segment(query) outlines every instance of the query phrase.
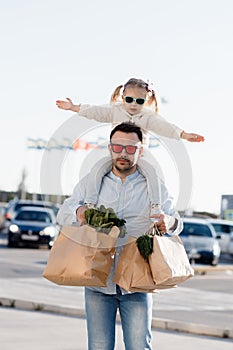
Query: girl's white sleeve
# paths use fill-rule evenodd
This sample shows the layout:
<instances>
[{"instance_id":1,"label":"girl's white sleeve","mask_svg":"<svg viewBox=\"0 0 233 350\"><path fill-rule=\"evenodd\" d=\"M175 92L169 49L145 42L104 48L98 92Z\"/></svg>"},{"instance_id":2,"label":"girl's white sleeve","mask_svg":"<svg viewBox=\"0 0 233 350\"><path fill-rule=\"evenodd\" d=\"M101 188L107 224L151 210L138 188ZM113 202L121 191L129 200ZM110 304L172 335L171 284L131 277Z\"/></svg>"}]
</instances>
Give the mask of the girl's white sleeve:
<instances>
[{"instance_id":1,"label":"girl's white sleeve","mask_svg":"<svg viewBox=\"0 0 233 350\"><path fill-rule=\"evenodd\" d=\"M99 122L106 123L111 123L113 120L113 107L110 105L104 105L100 106L92 105L85 105L85 104L80 106L80 110L78 114L88 119L93 119Z\"/></svg>"},{"instance_id":2,"label":"girl's white sleeve","mask_svg":"<svg viewBox=\"0 0 233 350\"><path fill-rule=\"evenodd\" d=\"M181 135L182 129L181 129L177 126L173 124L172 124L158 114L147 114L149 115L145 116L147 119L147 127L146 127L148 131L151 131L161 136L164 136L170 138L179 140Z\"/></svg>"}]
</instances>

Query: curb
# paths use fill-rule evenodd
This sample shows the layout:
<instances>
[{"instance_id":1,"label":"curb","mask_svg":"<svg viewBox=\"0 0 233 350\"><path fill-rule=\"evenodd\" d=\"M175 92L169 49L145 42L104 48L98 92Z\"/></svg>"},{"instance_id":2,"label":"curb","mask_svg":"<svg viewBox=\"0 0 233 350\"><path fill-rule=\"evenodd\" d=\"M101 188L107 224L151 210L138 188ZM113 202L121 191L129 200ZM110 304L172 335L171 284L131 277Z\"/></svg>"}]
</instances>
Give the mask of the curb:
<instances>
[{"instance_id":1,"label":"curb","mask_svg":"<svg viewBox=\"0 0 233 350\"><path fill-rule=\"evenodd\" d=\"M233 271L233 265L219 265L215 266L207 265L192 265L193 268L195 273L201 273L214 272L229 271Z\"/></svg>"},{"instance_id":2,"label":"curb","mask_svg":"<svg viewBox=\"0 0 233 350\"><path fill-rule=\"evenodd\" d=\"M168 319L156 318L152 318L152 329L160 329L172 331L177 331L185 333L190 333L198 335L210 336L214 337L223 338L229 338L233 339L233 329L226 329L211 327L205 325L192 323L187 323ZM49 304L38 303L34 302L17 299L12 299L0 297L0 307L6 307L25 310L31 310L35 311L44 312L54 313L59 315L70 316L74 317L85 318L85 312L83 309L73 308L75 307L60 306ZM120 318L117 314L117 321L120 322Z\"/></svg>"}]
</instances>

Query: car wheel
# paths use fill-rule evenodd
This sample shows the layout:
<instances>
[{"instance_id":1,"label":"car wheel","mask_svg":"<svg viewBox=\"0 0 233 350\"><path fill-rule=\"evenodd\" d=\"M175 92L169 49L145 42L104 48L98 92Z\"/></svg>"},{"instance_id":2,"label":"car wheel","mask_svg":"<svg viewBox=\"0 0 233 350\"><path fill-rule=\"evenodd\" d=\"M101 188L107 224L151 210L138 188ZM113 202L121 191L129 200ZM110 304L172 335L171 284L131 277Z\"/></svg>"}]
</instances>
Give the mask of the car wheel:
<instances>
[{"instance_id":1,"label":"car wheel","mask_svg":"<svg viewBox=\"0 0 233 350\"><path fill-rule=\"evenodd\" d=\"M9 248L16 247L16 244L11 241L8 241L8 244L7 244Z\"/></svg>"},{"instance_id":2,"label":"car wheel","mask_svg":"<svg viewBox=\"0 0 233 350\"><path fill-rule=\"evenodd\" d=\"M217 260L212 260L211 265L213 266L217 266L219 261Z\"/></svg>"}]
</instances>

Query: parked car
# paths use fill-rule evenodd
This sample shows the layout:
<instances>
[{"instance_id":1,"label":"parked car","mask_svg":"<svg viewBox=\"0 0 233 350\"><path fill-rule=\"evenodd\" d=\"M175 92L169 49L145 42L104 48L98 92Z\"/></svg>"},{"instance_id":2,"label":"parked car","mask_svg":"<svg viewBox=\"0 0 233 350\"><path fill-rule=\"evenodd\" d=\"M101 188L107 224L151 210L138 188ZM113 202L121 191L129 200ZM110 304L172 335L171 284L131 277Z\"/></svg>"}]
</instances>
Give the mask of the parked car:
<instances>
[{"instance_id":1,"label":"parked car","mask_svg":"<svg viewBox=\"0 0 233 350\"><path fill-rule=\"evenodd\" d=\"M55 204L51 202L46 201L34 200L21 200L17 199L9 202L6 208L5 215L5 219L9 221L8 222L12 220L20 209L22 207L30 206L31 207L38 207L52 209L56 216L59 208L59 205Z\"/></svg>"},{"instance_id":2,"label":"parked car","mask_svg":"<svg viewBox=\"0 0 233 350\"><path fill-rule=\"evenodd\" d=\"M5 206L1 205L0 206L0 229L1 231L4 227L5 219Z\"/></svg>"},{"instance_id":3,"label":"parked car","mask_svg":"<svg viewBox=\"0 0 233 350\"><path fill-rule=\"evenodd\" d=\"M216 233L212 225L208 221L204 219L190 218L183 218L184 228L180 234L180 238L182 239L184 246L190 260L198 263L214 265L218 264L221 251L219 243L220 236L216 235Z\"/></svg>"},{"instance_id":4,"label":"parked car","mask_svg":"<svg viewBox=\"0 0 233 350\"><path fill-rule=\"evenodd\" d=\"M11 222L8 228L8 247L14 247L27 245L36 246L45 245L51 248L54 242L58 235L59 231L59 227L56 221L56 217L53 211L50 209L39 207L22 207L17 213L15 217Z\"/></svg>"},{"instance_id":5,"label":"parked car","mask_svg":"<svg viewBox=\"0 0 233 350\"><path fill-rule=\"evenodd\" d=\"M221 253L229 253L228 248L230 239L230 235L233 231L233 221L216 219L209 219L207 220L211 223L215 230L217 235L221 235L221 240L219 240L220 247L221 249Z\"/></svg>"},{"instance_id":6,"label":"parked car","mask_svg":"<svg viewBox=\"0 0 233 350\"><path fill-rule=\"evenodd\" d=\"M228 244L227 248L227 252L232 256L233 259L233 232L231 232L230 235Z\"/></svg>"}]
</instances>

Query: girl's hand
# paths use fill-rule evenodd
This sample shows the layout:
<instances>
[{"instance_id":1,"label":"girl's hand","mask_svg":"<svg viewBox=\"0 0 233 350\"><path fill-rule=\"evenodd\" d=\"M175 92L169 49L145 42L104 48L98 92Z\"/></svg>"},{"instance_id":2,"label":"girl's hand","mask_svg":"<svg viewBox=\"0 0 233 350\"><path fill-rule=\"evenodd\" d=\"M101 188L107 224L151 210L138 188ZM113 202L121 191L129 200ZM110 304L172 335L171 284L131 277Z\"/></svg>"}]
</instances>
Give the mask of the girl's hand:
<instances>
[{"instance_id":1,"label":"girl's hand","mask_svg":"<svg viewBox=\"0 0 233 350\"><path fill-rule=\"evenodd\" d=\"M57 107L61 109L68 110L72 110L73 105L74 106L72 101L71 99L67 97L67 99L66 97L67 101L57 100L56 103Z\"/></svg>"},{"instance_id":2,"label":"girl's hand","mask_svg":"<svg viewBox=\"0 0 233 350\"><path fill-rule=\"evenodd\" d=\"M67 101L59 100L56 101L56 104L58 108L65 110L70 110L74 112L79 112L80 108L80 105L74 105L71 99L67 97Z\"/></svg>"},{"instance_id":3,"label":"girl's hand","mask_svg":"<svg viewBox=\"0 0 233 350\"><path fill-rule=\"evenodd\" d=\"M206 139L202 136L194 133L187 133L184 131L182 131L181 136L181 138L186 140L190 142L202 142Z\"/></svg>"}]
</instances>

